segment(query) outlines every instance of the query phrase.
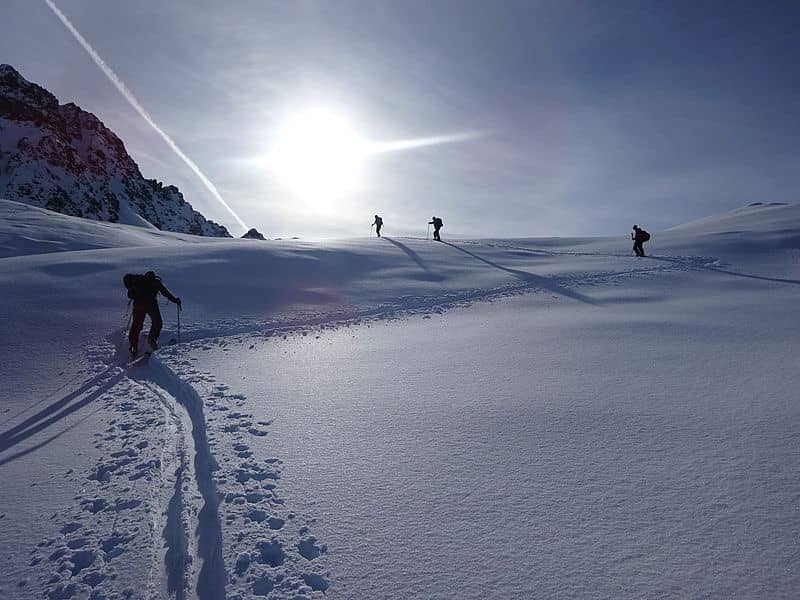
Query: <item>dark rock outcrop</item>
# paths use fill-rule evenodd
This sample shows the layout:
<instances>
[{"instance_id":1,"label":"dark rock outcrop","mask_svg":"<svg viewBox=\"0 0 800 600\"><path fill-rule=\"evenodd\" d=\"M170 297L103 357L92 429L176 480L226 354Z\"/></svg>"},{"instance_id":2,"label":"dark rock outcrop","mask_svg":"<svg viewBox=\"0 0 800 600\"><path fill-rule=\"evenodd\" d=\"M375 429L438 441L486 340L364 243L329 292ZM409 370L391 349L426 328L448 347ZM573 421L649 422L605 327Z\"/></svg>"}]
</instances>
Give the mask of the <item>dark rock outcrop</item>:
<instances>
[{"instance_id":1,"label":"dark rock outcrop","mask_svg":"<svg viewBox=\"0 0 800 600\"><path fill-rule=\"evenodd\" d=\"M265 240L265 237L259 232L254 228L252 228L245 233L245 234L240 237L247 239Z\"/></svg>"}]
</instances>

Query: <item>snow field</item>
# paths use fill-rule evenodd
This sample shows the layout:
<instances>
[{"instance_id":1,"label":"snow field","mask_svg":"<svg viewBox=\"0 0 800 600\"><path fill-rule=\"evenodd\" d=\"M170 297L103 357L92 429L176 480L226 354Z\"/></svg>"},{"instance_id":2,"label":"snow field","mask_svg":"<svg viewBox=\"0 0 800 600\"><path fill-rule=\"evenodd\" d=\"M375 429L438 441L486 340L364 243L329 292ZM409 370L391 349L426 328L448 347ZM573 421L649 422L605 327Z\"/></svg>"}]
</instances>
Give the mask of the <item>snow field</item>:
<instances>
[{"instance_id":1,"label":"snow field","mask_svg":"<svg viewBox=\"0 0 800 600\"><path fill-rule=\"evenodd\" d=\"M0 407L0 474L3 478L0 598L176 598L639 597L643 596L792 597L797 585L798 436L795 305L800 276L800 214L795 206L755 206L704 223L701 230L660 232L646 248L656 256L637 260L623 239L446 241L444 245L412 239L261 242L196 238L74 219L1 201L0 244L0 315L2 400ZM184 304L181 345L164 347L146 363L128 365L124 355L125 301L122 273L156 270ZM164 304L164 341L177 336L174 307Z\"/></svg>"},{"instance_id":2,"label":"snow field","mask_svg":"<svg viewBox=\"0 0 800 600\"><path fill-rule=\"evenodd\" d=\"M273 434L256 442L285 458L282 492L288 503L320 517L317 530L330 549L324 564L336 575L329 597L666 597L675 596L731 597L792 597L796 587L797 479L798 415L791 377L799 324L788 325L780 308L795 295L773 284L773 305L763 304L762 289L732 295L715 281L700 286L679 274L644 282L645 295L610 289L605 306L571 305L532 294L425 318L259 341L250 349L248 340L193 352L199 367L224 374L257 413L274 420Z\"/></svg>"}]
</instances>

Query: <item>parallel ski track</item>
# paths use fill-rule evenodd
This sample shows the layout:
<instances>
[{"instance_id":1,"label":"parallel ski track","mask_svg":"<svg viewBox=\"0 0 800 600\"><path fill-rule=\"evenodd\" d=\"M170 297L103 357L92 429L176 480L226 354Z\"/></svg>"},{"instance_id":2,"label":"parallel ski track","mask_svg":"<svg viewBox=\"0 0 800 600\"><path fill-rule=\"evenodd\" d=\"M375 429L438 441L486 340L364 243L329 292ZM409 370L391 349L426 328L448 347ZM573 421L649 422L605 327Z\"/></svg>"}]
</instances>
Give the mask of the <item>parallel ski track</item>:
<instances>
[{"instance_id":1,"label":"parallel ski track","mask_svg":"<svg viewBox=\"0 0 800 600\"><path fill-rule=\"evenodd\" d=\"M207 437L203 401L192 387L181 379L155 356L151 356L146 365L136 365L128 370L128 376L146 387L157 396L174 422L179 435L177 446L177 465L173 494L163 511L166 516L163 532L166 553L164 557L167 579L167 592L170 597L174 594L177 599L194 598L201 600L224 600L227 579L222 554L222 534L218 511L219 501L213 476L216 465ZM202 499L202 505L195 516L188 503L192 494L186 494L183 488L187 483ZM185 415L180 415L175 408L178 404L184 407ZM194 464L188 464L190 455ZM194 539L193 530L196 534L196 545Z\"/></svg>"}]
</instances>

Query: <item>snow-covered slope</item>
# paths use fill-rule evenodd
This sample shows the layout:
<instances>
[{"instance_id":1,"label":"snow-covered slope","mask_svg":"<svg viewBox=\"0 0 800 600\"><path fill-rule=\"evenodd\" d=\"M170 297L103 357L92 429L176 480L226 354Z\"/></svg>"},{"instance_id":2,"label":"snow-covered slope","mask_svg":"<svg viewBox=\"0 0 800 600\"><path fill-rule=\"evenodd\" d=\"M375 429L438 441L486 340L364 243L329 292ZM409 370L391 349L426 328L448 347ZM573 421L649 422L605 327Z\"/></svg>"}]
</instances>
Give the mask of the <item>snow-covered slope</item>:
<instances>
[{"instance_id":1,"label":"snow-covered slope","mask_svg":"<svg viewBox=\"0 0 800 600\"><path fill-rule=\"evenodd\" d=\"M9 65L0 64L0 197L54 210L65 214L103 221L158 228L164 230L208 236L230 237L224 227L206 219L186 202L178 189L143 177L119 138L96 117L72 103L60 105L55 97L42 87L28 81Z\"/></svg>"},{"instance_id":2,"label":"snow-covered slope","mask_svg":"<svg viewBox=\"0 0 800 600\"><path fill-rule=\"evenodd\" d=\"M310 243L297 241L207 240L69 218L5 202L0 223L0 317L0 395L0 521L1 597L21 598L322 598L638 597L793 598L800 583L797 567L800 407L796 402L797 296L800 284L800 207L756 207L711 219L693 231L654 232L647 259L632 257L629 239L468 240L362 239ZM161 305L167 326L161 340L179 339L143 364L126 364L123 335L127 320L121 274L154 269L184 302L180 333L174 305ZM61 251L33 254L54 240Z\"/></svg>"},{"instance_id":3,"label":"snow-covered slope","mask_svg":"<svg viewBox=\"0 0 800 600\"><path fill-rule=\"evenodd\" d=\"M719 215L714 215L696 220L673 228L669 231L683 232L710 233L738 233L768 231L775 231L780 232L784 229L783 225L788 225L789 230L797 217L798 205L775 202L770 203L756 203Z\"/></svg>"},{"instance_id":4,"label":"snow-covered slope","mask_svg":"<svg viewBox=\"0 0 800 600\"><path fill-rule=\"evenodd\" d=\"M165 246L180 243L213 243L219 239L162 231L152 227L137 227L114 223L99 222L58 213L26 204L0 199L0 220L6 225L0 229L0 258L45 253L106 248L121 248L143 246Z\"/></svg>"}]
</instances>

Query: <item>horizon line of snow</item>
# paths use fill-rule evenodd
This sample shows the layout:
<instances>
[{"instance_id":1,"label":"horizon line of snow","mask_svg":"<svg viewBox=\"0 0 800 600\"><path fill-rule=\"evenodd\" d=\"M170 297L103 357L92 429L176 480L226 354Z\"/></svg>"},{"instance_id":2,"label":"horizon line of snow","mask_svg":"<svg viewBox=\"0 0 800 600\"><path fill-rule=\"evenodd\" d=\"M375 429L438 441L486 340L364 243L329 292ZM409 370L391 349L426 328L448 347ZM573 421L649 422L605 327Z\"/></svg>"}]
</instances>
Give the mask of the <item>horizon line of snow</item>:
<instances>
[{"instance_id":1,"label":"horizon line of snow","mask_svg":"<svg viewBox=\"0 0 800 600\"><path fill-rule=\"evenodd\" d=\"M52 0L43 0L84 49L100 69L134 109L162 138L173 151L198 177L208 190L234 218L239 225L247 231L248 227L238 215L223 198L215 186L191 158L189 158L169 136L153 119L119 77L108 65L61 11Z\"/></svg>"}]
</instances>

